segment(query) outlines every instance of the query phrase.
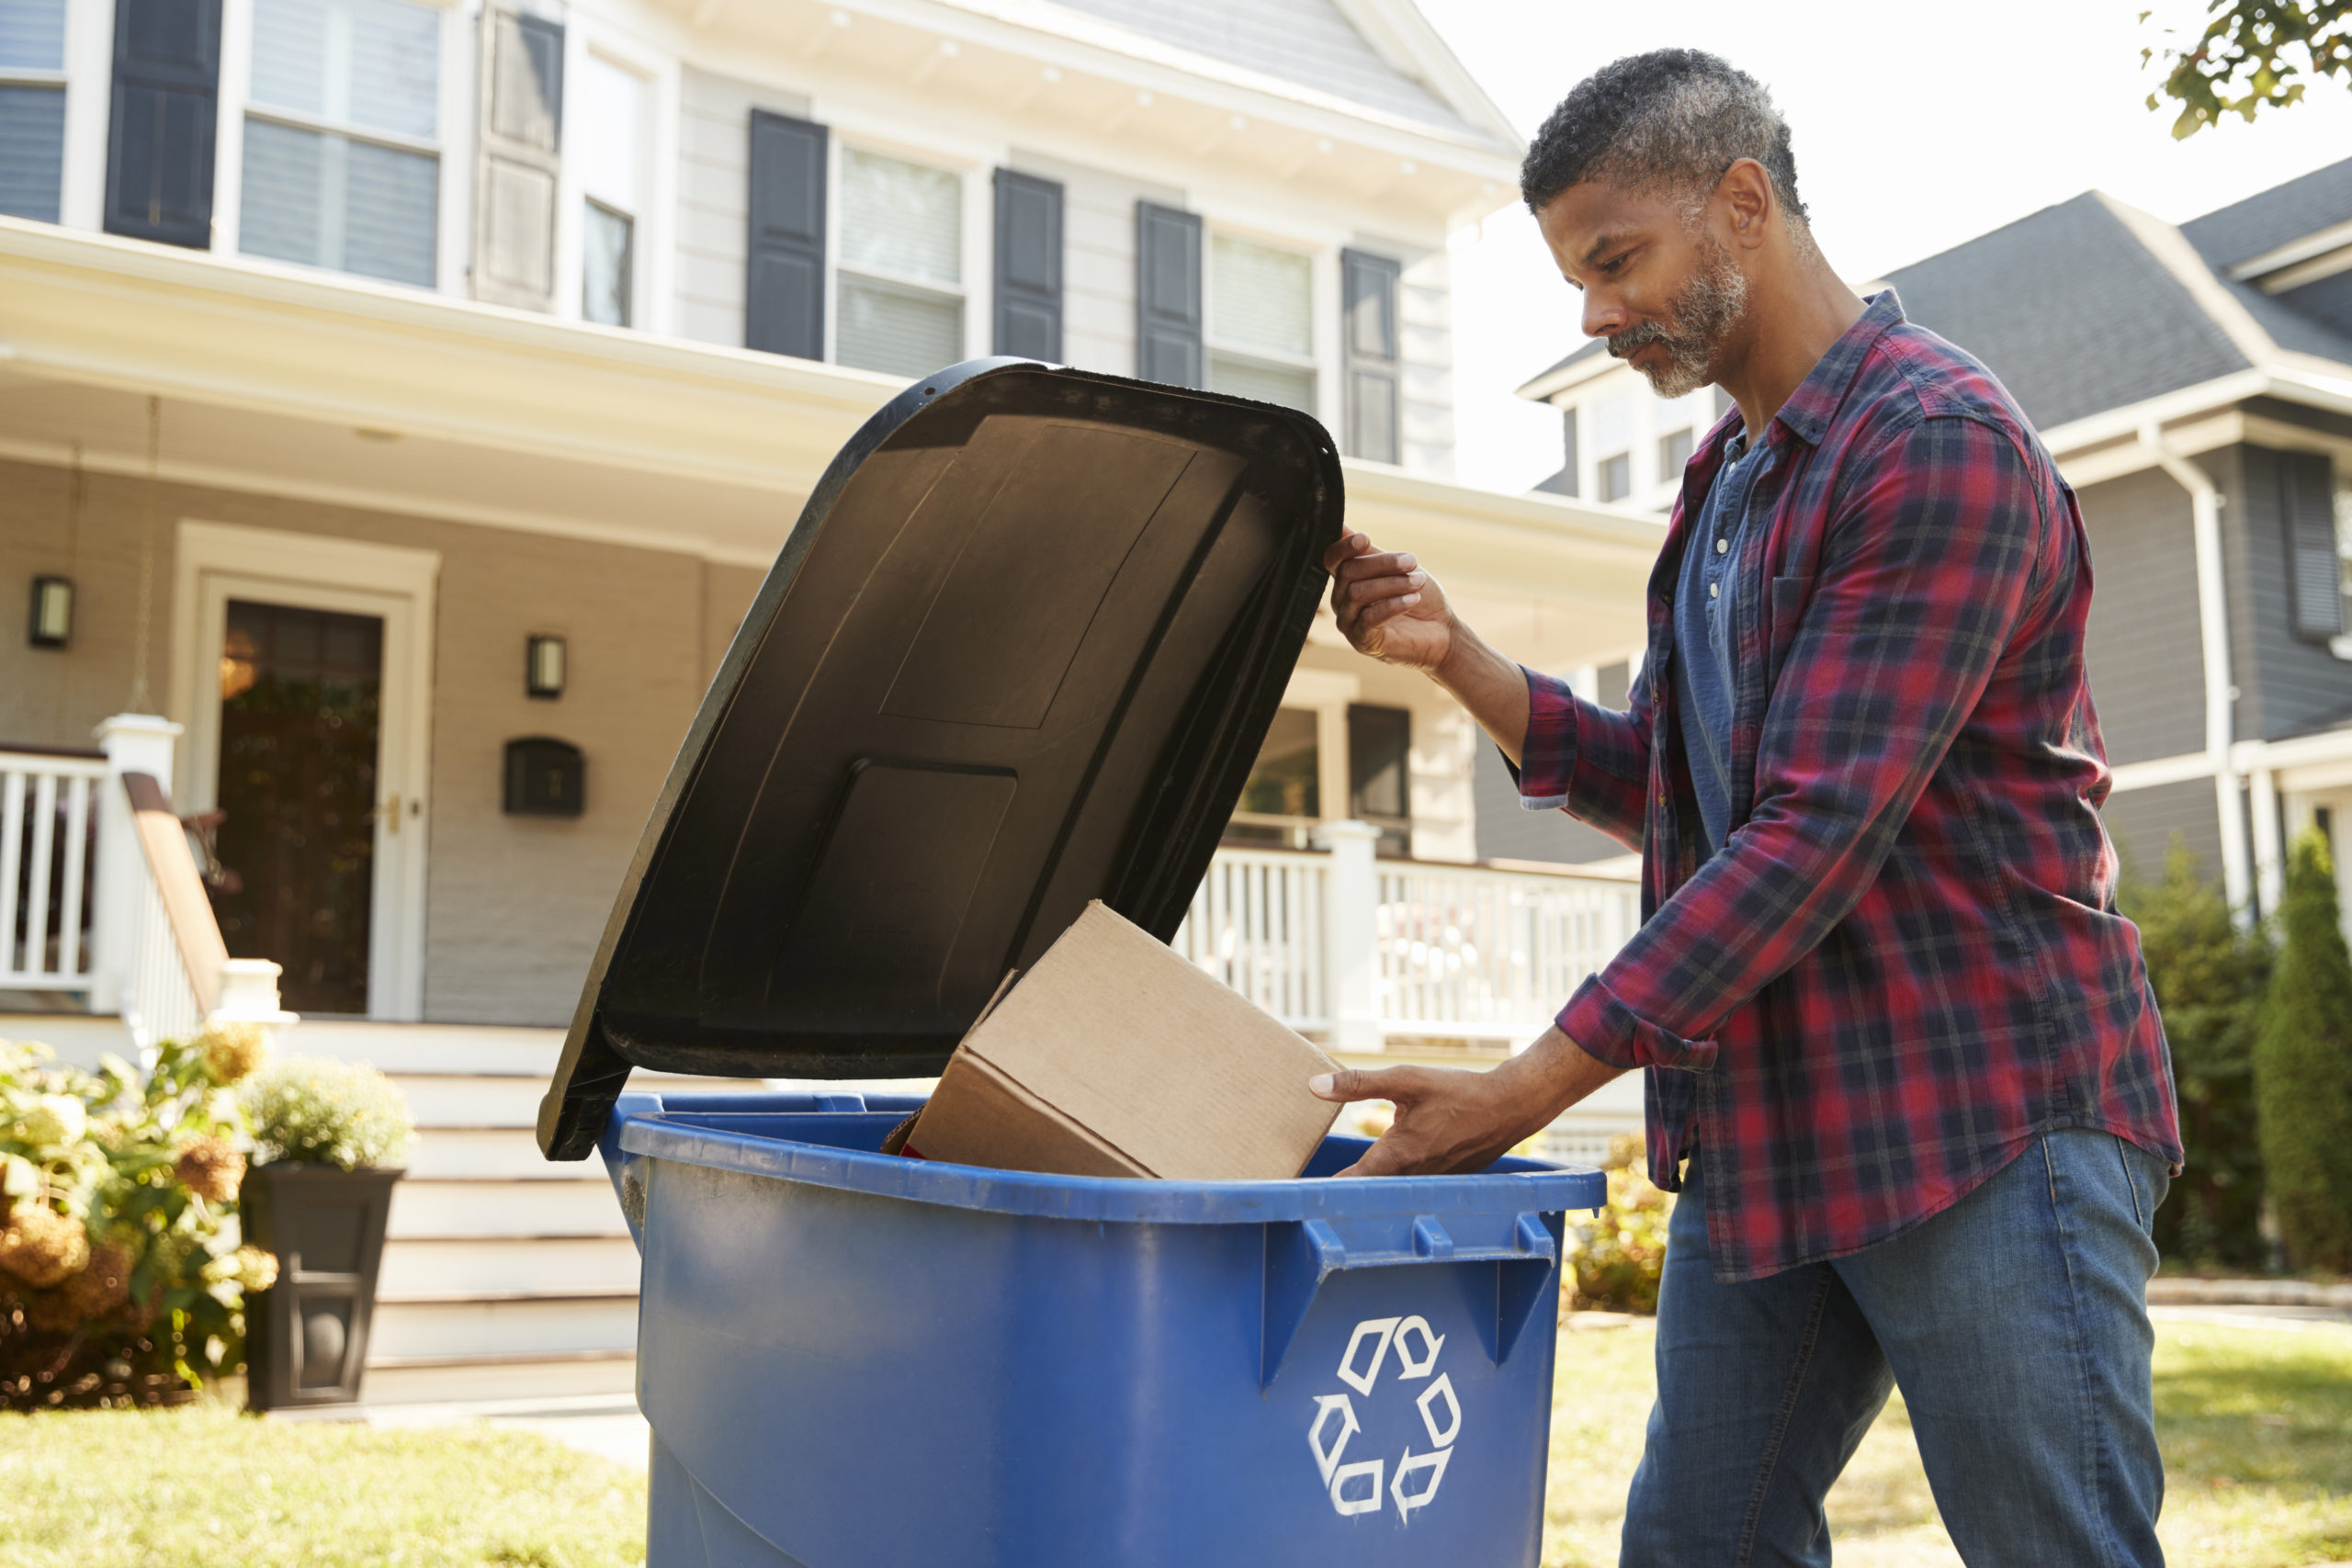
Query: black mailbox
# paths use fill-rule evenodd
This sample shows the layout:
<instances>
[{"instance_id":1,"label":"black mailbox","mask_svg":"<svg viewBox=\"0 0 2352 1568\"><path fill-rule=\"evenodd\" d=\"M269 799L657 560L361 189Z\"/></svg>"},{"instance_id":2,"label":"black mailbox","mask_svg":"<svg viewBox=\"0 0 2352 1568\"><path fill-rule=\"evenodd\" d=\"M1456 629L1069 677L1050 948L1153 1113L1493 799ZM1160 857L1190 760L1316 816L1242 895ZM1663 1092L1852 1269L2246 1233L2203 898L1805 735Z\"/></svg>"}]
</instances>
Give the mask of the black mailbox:
<instances>
[{"instance_id":1,"label":"black mailbox","mask_svg":"<svg viewBox=\"0 0 2352 1568\"><path fill-rule=\"evenodd\" d=\"M541 737L514 739L505 743L503 808L505 814L580 817L584 807L584 759L579 748L561 739Z\"/></svg>"}]
</instances>

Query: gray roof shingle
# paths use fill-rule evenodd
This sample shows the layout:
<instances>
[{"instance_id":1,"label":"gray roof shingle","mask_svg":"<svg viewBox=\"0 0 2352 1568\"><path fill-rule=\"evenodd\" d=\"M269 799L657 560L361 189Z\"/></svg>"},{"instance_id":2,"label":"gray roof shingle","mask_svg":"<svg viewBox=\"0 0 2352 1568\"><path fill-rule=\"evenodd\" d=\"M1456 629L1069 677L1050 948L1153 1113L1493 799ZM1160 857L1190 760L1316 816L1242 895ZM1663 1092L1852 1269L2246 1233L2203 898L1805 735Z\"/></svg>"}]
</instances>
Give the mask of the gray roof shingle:
<instances>
[{"instance_id":1,"label":"gray roof shingle","mask_svg":"<svg viewBox=\"0 0 2352 1568\"><path fill-rule=\"evenodd\" d=\"M2181 232L2209 263L2220 271L2312 233L2352 219L2352 158L2348 158L2181 224Z\"/></svg>"}]
</instances>

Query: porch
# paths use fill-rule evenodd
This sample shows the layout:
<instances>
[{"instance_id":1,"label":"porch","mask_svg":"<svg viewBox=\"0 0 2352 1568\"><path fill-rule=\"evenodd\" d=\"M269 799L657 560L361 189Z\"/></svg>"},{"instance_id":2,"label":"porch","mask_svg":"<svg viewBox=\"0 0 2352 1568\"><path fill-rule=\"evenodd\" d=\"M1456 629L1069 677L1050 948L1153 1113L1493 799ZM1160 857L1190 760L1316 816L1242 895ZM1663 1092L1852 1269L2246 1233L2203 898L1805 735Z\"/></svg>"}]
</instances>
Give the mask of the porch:
<instances>
[{"instance_id":1,"label":"porch","mask_svg":"<svg viewBox=\"0 0 2352 1568\"><path fill-rule=\"evenodd\" d=\"M625 1392L633 1375L637 1257L601 1167L543 1161L532 1138L537 1106L562 1042L560 1029L322 1017L307 1021L281 1048L373 1064L391 1076L408 1100L420 1134L392 1209L368 1389L373 1403ZM1625 875L1379 858L1380 829L1345 819L1319 825L1311 850L1220 848L1172 943L1178 952L1353 1066L1492 1064L1534 1036L1583 976L1603 964L1638 924L1637 886ZM277 1006L276 964L229 957L178 819L158 781L171 777L176 726L147 716L119 716L102 724L95 750L0 750L0 1033L47 1040L67 1059L91 1065L106 1050L130 1056L214 1015L295 1024ZM1546 1136L1545 1153L1589 1162L1640 1121L1639 1086L1628 1078L1562 1119ZM712 1086L645 1073L643 1088Z\"/></svg>"}]
</instances>

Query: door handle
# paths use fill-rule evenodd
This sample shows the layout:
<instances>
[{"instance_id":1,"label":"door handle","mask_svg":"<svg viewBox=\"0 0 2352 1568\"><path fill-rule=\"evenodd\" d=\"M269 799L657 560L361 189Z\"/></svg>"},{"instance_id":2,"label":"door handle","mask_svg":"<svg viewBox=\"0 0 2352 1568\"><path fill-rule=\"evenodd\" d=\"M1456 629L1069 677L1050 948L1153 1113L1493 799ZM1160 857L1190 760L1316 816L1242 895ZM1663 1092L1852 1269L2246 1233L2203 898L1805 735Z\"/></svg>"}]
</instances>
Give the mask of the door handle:
<instances>
[{"instance_id":1,"label":"door handle","mask_svg":"<svg viewBox=\"0 0 2352 1568\"><path fill-rule=\"evenodd\" d=\"M396 792L387 796L383 804L367 814L367 819L372 822L382 821L388 833L396 836L400 830L402 814L401 795Z\"/></svg>"}]
</instances>

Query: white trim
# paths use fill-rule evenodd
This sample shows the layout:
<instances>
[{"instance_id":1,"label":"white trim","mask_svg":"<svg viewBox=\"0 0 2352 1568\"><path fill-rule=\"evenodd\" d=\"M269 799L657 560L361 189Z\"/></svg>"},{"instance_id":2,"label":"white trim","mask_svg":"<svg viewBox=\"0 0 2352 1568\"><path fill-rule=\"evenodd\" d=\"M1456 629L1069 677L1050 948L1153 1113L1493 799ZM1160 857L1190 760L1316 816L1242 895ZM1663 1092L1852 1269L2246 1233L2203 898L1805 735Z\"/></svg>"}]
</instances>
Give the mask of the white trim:
<instances>
[{"instance_id":1,"label":"white trim","mask_svg":"<svg viewBox=\"0 0 2352 1568\"><path fill-rule=\"evenodd\" d=\"M102 229L108 135L110 124L114 0L68 0L65 64L67 78L66 117L61 174L60 220L63 227L92 231Z\"/></svg>"},{"instance_id":2,"label":"white trim","mask_svg":"<svg viewBox=\"0 0 2352 1568\"><path fill-rule=\"evenodd\" d=\"M241 252L244 119L251 91L251 60L254 28L254 0L222 0L217 84L211 248L231 255Z\"/></svg>"},{"instance_id":3,"label":"white trim","mask_svg":"<svg viewBox=\"0 0 2352 1568\"><path fill-rule=\"evenodd\" d=\"M2316 231L2228 267L2227 276L2234 281L2254 283L2267 293L2278 293L2352 266L2352 255L2338 254L2352 247L2352 219ZM2290 277L2286 275L2303 273L2305 263L2327 263L2325 270Z\"/></svg>"},{"instance_id":4,"label":"white trim","mask_svg":"<svg viewBox=\"0 0 2352 1568\"><path fill-rule=\"evenodd\" d=\"M177 528L171 623L171 713L187 729L174 795L194 811L212 807L217 792L220 710L214 681L229 598L235 596L382 616L385 627L378 776L379 806L399 797L400 821L379 817L376 827L368 991L369 1016L396 1021L421 1020L423 1009L434 627L439 553L183 518Z\"/></svg>"}]
</instances>

